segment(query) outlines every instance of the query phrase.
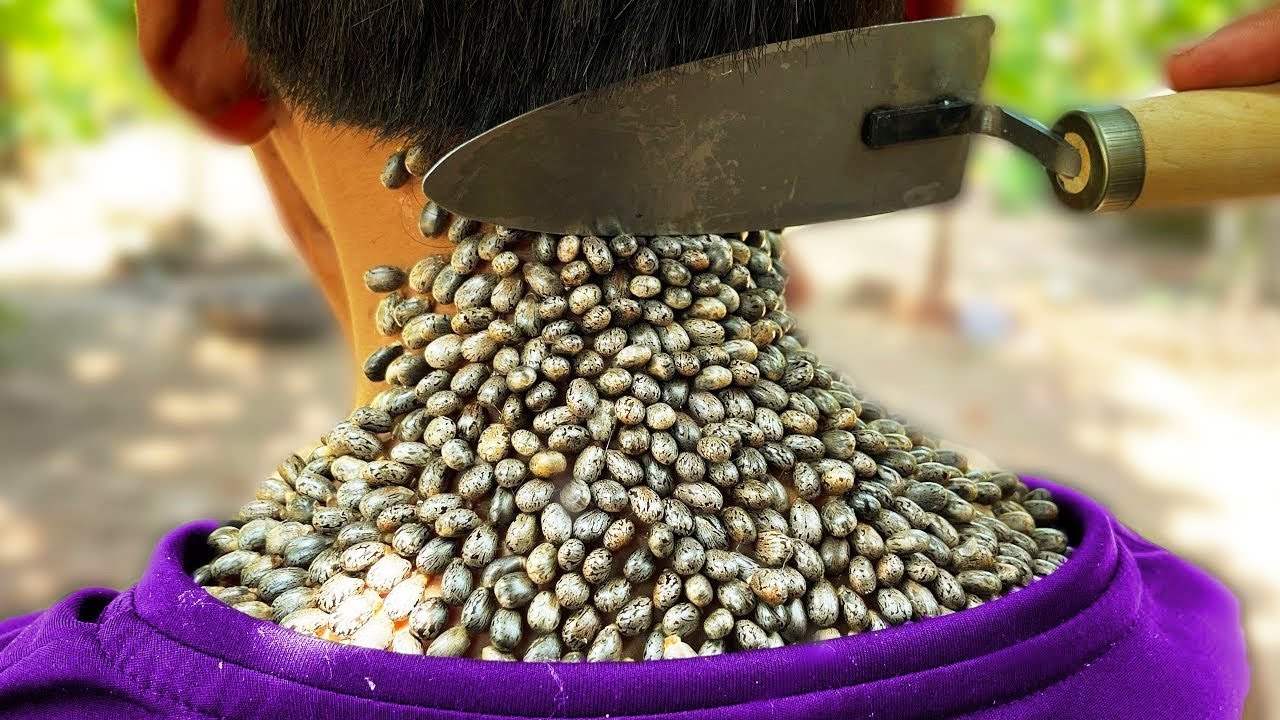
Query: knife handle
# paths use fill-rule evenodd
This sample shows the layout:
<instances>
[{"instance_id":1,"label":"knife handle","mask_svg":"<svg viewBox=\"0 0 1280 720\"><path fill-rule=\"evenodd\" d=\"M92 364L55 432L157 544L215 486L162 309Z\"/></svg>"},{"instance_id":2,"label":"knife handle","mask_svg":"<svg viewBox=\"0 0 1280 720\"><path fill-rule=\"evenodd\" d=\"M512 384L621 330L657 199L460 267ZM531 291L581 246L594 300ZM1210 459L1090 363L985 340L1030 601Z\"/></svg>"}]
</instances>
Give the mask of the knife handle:
<instances>
[{"instance_id":1,"label":"knife handle","mask_svg":"<svg viewBox=\"0 0 1280 720\"><path fill-rule=\"evenodd\" d=\"M1082 153L1083 171L1073 179L1050 172L1051 181L1060 200L1069 207L1088 212L1109 212L1129 209L1152 209L1202 204L1214 201L1274 194L1280 194L1280 84L1260 86L1192 91L1143 99L1128 106L1071 111L1060 119L1053 129Z\"/></svg>"}]
</instances>

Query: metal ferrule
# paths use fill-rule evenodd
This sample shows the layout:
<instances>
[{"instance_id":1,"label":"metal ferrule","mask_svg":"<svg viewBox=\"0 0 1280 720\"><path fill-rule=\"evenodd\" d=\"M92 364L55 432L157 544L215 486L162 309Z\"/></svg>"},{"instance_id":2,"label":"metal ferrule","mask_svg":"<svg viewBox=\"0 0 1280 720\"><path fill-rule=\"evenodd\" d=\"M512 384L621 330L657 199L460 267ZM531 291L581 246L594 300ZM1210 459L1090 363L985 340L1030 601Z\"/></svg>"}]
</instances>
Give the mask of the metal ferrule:
<instances>
[{"instance_id":1,"label":"metal ferrule","mask_svg":"<svg viewBox=\"0 0 1280 720\"><path fill-rule=\"evenodd\" d=\"M1113 106L1096 109L1071 111L1059 119L1053 130L1072 144L1078 144L1085 161L1081 175L1071 178L1053 172L1049 173L1055 192L1062 202L1073 209L1089 212L1113 212L1128 209L1141 196L1145 175L1145 148L1140 126L1132 114L1122 107Z\"/></svg>"}]
</instances>

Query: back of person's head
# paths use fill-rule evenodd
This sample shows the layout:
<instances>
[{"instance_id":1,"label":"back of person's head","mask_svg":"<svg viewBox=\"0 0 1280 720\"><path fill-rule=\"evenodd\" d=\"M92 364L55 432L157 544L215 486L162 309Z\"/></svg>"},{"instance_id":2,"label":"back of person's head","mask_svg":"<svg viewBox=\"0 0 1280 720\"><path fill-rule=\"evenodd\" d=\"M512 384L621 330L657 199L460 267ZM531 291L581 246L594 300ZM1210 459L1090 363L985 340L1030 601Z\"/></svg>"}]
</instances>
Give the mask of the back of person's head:
<instances>
[{"instance_id":1,"label":"back of person's head","mask_svg":"<svg viewBox=\"0 0 1280 720\"><path fill-rule=\"evenodd\" d=\"M292 0L224 0L234 38L247 48L251 68L269 91L312 120L374 131L379 137L418 140L434 151L547 102L673 65L789 39L901 19L903 0L467 0L328 0L300 5Z\"/></svg>"},{"instance_id":2,"label":"back of person's head","mask_svg":"<svg viewBox=\"0 0 1280 720\"><path fill-rule=\"evenodd\" d=\"M223 138L252 147L287 228L349 335L357 362L383 342L371 321L377 299L363 290L360 276L370 266L389 263L412 266L425 250L449 251L450 241L418 232L425 201L417 183L405 182L389 193L378 182L379 171L404 148L417 144L418 167L471 136L550 101L679 64L736 51L749 64L752 48L773 42L900 20L904 0L319 0L301 3L290 0L137 0L140 48L158 82L207 129ZM362 396L374 390L362 383Z\"/></svg>"}]
</instances>

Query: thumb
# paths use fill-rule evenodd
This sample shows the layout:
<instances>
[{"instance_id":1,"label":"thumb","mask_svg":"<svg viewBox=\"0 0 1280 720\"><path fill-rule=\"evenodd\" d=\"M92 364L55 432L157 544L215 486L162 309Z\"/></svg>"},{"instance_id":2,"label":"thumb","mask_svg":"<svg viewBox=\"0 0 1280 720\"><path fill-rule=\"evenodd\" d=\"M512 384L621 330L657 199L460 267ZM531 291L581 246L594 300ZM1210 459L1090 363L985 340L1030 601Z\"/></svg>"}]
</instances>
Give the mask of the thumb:
<instances>
[{"instance_id":1,"label":"thumb","mask_svg":"<svg viewBox=\"0 0 1280 720\"><path fill-rule=\"evenodd\" d=\"M1280 81L1280 4L1246 17L1223 28L1204 40L1172 55L1167 62L1167 72L1172 88L1179 91L1218 87L1259 85Z\"/></svg>"}]
</instances>

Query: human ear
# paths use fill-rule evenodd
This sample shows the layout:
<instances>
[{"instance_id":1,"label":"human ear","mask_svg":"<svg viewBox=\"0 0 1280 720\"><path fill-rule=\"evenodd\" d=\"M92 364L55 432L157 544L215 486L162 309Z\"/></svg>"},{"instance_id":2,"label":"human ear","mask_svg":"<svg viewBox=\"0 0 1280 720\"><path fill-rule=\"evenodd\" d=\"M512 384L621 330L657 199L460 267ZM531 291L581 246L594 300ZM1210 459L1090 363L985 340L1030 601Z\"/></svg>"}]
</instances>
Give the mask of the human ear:
<instances>
[{"instance_id":1,"label":"human ear","mask_svg":"<svg viewBox=\"0 0 1280 720\"><path fill-rule=\"evenodd\" d=\"M262 138L273 127L272 101L249 63L247 52L232 30L223 0L137 0L139 43L143 58L155 79L174 100L214 134L231 142L251 144Z\"/></svg>"}]
</instances>

